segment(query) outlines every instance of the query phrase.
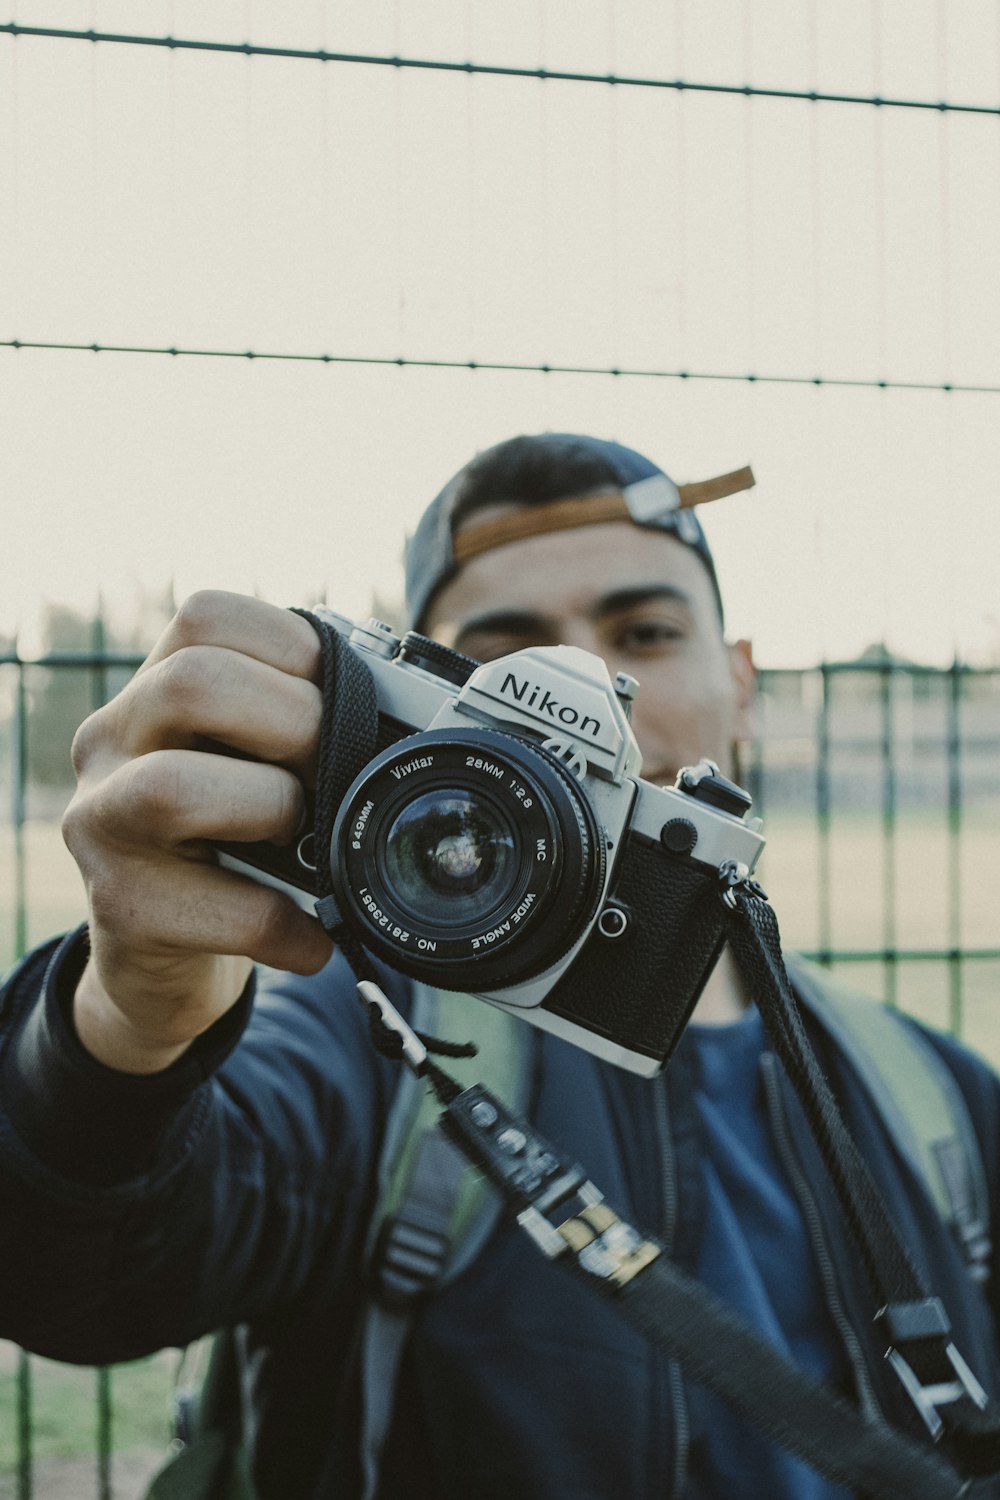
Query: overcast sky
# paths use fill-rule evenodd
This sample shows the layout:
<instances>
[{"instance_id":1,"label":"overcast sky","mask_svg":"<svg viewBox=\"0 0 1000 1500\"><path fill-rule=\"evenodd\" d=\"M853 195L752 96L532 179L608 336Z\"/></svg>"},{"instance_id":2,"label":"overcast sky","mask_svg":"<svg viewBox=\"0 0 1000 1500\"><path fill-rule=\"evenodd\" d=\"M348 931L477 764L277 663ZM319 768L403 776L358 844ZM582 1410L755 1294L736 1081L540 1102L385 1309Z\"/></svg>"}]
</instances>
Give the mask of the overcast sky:
<instances>
[{"instance_id":1,"label":"overcast sky","mask_svg":"<svg viewBox=\"0 0 1000 1500\"><path fill-rule=\"evenodd\" d=\"M994 116L425 71L1 35L0 40L0 339L767 375L1000 386L1000 121ZM42 599L88 603L100 590L119 609L141 588L224 585L292 604L324 587L337 609L366 614L372 592L398 593L400 547L424 503L475 449L522 430L590 430L643 448L681 482L753 462L759 487L707 512L735 633L750 636L765 666L852 655L876 638L920 659L1000 659L999 527L1000 395L604 375L509 372L0 348L0 630L20 621L29 639ZM342 3L16 0L0 21L674 79L1000 105L1000 9L995 0L465 0L346 0Z\"/></svg>"}]
</instances>

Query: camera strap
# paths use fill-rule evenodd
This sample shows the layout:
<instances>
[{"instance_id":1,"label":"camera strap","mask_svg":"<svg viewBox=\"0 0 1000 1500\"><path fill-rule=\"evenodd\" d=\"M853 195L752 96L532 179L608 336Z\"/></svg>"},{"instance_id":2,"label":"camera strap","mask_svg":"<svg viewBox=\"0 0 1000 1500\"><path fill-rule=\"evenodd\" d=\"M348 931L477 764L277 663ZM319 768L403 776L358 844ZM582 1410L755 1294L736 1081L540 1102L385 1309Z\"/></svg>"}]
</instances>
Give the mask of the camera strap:
<instances>
[{"instance_id":1,"label":"camera strap","mask_svg":"<svg viewBox=\"0 0 1000 1500\"><path fill-rule=\"evenodd\" d=\"M370 958L339 912L333 893L330 857L335 815L352 781L376 753L377 705L372 674L335 629L301 609L321 640L323 707L315 824L317 914L350 963L369 1016L372 1041L380 1052L403 1061L430 1084L443 1110L441 1128L499 1190L521 1226L546 1256L613 1301L622 1316L770 1438L834 1480L877 1500L945 1500L999 1493L995 1482L985 1489L967 1476L1000 1475L1000 1413L955 1347L944 1306L928 1290L890 1220L872 1175L849 1134L809 1041L783 964L777 920L765 894L741 866L724 865L706 901L722 903L727 938L809 1122L874 1295L875 1320L888 1360L930 1440L946 1443L955 1465L887 1424L881 1415L859 1410L801 1370L734 1315L698 1282L673 1266L660 1243L620 1218L581 1168L540 1138L526 1119L513 1114L480 1084L463 1090L429 1055L468 1056L474 1048L418 1035L384 996Z\"/></svg>"},{"instance_id":2,"label":"camera strap","mask_svg":"<svg viewBox=\"0 0 1000 1500\"><path fill-rule=\"evenodd\" d=\"M945 1458L891 1428L880 1415L859 1410L801 1369L726 1308L722 1301L672 1263L660 1242L630 1224L612 1209L582 1168L538 1135L531 1124L478 1084L462 1090L424 1055L417 1037L375 984L362 981L358 988L364 1003L377 1006L388 1028L396 1034L397 1052L419 1076L428 1078L443 1109L441 1125L444 1132L499 1191L518 1224L545 1256L612 1303L622 1318L680 1364L689 1376L723 1399L765 1435L836 1482L878 1500L954 1500L997 1492L964 1482Z\"/></svg>"},{"instance_id":3,"label":"camera strap","mask_svg":"<svg viewBox=\"0 0 1000 1500\"><path fill-rule=\"evenodd\" d=\"M856 1407L791 1362L692 1277L675 1267L657 1239L632 1226L613 1210L579 1165L566 1158L480 1084L463 1090L427 1054L422 1042L373 982L360 981L359 996L380 1018L372 1030L381 1051L398 1056L430 1083L443 1109L441 1129L500 1192L520 1227L546 1256L615 1304L620 1315L765 1435L831 1479L875 1500L967 1500L1000 1494L1000 1417L953 1343L944 1307L925 1287L886 1213L870 1171L847 1132L809 1043L783 964L774 913L759 885L725 871L722 891L729 939L749 982L775 1046L801 1099L875 1293L876 1323L888 1359L928 1439L946 1442L950 1459L890 1425L881 1414Z\"/></svg>"},{"instance_id":4,"label":"camera strap","mask_svg":"<svg viewBox=\"0 0 1000 1500\"><path fill-rule=\"evenodd\" d=\"M933 1296L901 1241L867 1165L849 1133L810 1044L783 964L776 916L761 888L751 881L736 881L723 898L727 916L727 936L778 1054L799 1097L875 1295L875 1322L886 1343L885 1356L934 1442L947 1438L964 1472L985 1474L1000 1471L1000 1411L987 1397L953 1343L948 1318L940 1299Z\"/></svg>"}]
</instances>

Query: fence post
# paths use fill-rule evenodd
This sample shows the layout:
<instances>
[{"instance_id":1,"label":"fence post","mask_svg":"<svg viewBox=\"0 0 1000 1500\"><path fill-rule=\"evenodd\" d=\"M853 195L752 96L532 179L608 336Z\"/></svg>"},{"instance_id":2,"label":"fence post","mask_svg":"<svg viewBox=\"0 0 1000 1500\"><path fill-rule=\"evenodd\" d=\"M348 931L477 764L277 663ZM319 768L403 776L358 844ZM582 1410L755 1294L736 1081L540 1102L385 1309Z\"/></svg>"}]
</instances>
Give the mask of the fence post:
<instances>
[{"instance_id":1,"label":"fence post","mask_svg":"<svg viewBox=\"0 0 1000 1500\"><path fill-rule=\"evenodd\" d=\"M947 730L948 867L947 879L948 895L947 921L949 1029L957 1036L961 1036L963 1023L963 971L961 949L961 876L960 843L962 823L961 700L965 669L956 657L948 669Z\"/></svg>"}]
</instances>

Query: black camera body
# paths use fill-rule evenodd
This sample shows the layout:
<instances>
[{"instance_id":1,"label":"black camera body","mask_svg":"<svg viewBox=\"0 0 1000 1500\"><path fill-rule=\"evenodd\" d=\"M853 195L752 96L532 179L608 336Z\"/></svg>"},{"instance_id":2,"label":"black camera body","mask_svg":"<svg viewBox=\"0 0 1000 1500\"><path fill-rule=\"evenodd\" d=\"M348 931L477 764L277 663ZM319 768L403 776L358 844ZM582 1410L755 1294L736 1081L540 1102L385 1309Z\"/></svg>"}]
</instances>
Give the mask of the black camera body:
<instances>
[{"instance_id":1,"label":"black camera body","mask_svg":"<svg viewBox=\"0 0 1000 1500\"><path fill-rule=\"evenodd\" d=\"M721 896L726 870L753 871L764 844L747 795L707 761L681 771L673 788L656 787L640 778L641 757L628 718L637 683L621 674L613 684L603 660L573 647L533 648L481 665L413 632L401 639L376 619L361 627L327 609L316 611L368 665L376 686L379 750L349 788L337 814L330 853L334 892L341 916L367 948L395 969L431 986L468 992L633 1071L650 1076L665 1065L724 944ZM309 834L290 849L265 843L220 845L221 863L291 893L307 911L313 908L315 859Z\"/></svg>"}]
</instances>

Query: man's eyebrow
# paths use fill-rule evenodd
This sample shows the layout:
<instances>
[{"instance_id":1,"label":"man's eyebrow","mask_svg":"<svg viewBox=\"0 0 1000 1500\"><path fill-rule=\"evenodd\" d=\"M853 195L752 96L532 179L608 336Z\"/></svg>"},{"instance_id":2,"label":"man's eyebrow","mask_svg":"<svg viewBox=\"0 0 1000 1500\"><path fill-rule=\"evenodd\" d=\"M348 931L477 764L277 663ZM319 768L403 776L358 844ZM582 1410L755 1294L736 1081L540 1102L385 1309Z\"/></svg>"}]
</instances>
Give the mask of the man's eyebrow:
<instances>
[{"instance_id":1,"label":"man's eyebrow","mask_svg":"<svg viewBox=\"0 0 1000 1500\"><path fill-rule=\"evenodd\" d=\"M553 632L554 622L538 612L520 609L500 609L475 616L463 622L456 635L456 644L473 634L528 635L538 636Z\"/></svg>"},{"instance_id":2,"label":"man's eyebrow","mask_svg":"<svg viewBox=\"0 0 1000 1500\"><path fill-rule=\"evenodd\" d=\"M679 604L689 611L693 611L693 602L689 593L674 585L663 583L630 586L609 592L597 599L588 611L588 616L594 621L652 602L666 602Z\"/></svg>"}]
</instances>

